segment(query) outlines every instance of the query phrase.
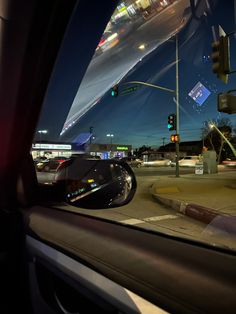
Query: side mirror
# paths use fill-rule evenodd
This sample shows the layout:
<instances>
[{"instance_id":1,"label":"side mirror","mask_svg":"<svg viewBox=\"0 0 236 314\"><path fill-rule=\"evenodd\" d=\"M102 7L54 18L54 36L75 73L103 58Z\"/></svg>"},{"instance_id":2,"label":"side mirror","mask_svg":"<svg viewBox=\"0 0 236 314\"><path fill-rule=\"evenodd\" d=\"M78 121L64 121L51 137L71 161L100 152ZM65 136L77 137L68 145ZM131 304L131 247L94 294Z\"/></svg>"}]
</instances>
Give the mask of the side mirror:
<instances>
[{"instance_id":1,"label":"side mirror","mask_svg":"<svg viewBox=\"0 0 236 314\"><path fill-rule=\"evenodd\" d=\"M55 184L64 196L63 198L68 203L74 206L91 209L97 209L123 206L131 201L135 193L137 185L135 176L129 165L122 161L108 160L85 159L81 158L73 158L64 162L63 162L56 172L55 179Z\"/></svg>"}]
</instances>

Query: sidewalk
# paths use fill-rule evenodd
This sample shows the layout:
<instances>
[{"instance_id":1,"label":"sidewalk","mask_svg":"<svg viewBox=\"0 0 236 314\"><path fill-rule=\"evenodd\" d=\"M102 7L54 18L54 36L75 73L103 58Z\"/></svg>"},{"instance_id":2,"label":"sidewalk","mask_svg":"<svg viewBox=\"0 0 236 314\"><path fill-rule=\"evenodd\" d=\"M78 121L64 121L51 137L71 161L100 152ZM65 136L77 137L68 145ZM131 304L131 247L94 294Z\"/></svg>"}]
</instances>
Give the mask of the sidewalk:
<instances>
[{"instance_id":1,"label":"sidewalk","mask_svg":"<svg viewBox=\"0 0 236 314\"><path fill-rule=\"evenodd\" d=\"M174 176L162 177L157 178L156 182L151 187L150 192L157 201L183 214L207 224L217 217L221 217L227 220L233 217L232 216L236 217L236 171L229 171L225 172L220 172L216 174L209 174L199 175L195 174L183 175L178 178Z\"/></svg>"}]
</instances>

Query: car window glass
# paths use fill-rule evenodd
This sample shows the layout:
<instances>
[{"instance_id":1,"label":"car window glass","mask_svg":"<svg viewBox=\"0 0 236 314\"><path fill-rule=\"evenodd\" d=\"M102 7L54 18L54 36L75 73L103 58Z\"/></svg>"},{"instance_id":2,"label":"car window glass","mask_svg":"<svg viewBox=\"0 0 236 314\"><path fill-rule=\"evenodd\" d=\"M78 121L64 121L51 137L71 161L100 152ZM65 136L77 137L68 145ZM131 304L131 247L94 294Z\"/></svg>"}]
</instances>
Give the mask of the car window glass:
<instances>
[{"instance_id":1,"label":"car window glass","mask_svg":"<svg viewBox=\"0 0 236 314\"><path fill-rule=\"evenodd\" d=\"M94 172L99 169L100 161L108 160L126 162L133 169L138 185L136 195L130 203L121 208L99 209L95 215L143 228L230 249L234 251L236 247L235 234L236 201L235 197L236 155L236 115L229 110L234 110L235 96L235 76L225 72L216 74L218 64L213 70L212 43L223 38L229 38L223 44L224 56L230 53L230 70L236 70L235 45L235 4L234 0L224 1L197 1L196 12L192 12L189 0L167 0L163 1L151 0L125 0L119 2L96 47L91 61L80 85L70 99L63 99L63 103L71 109L65 113L63 105L59 106L60 96L52 100L51 96L55 91L49 89L44 101L42 113L36 130L31 152L33 157L39 181L43 183L53 182L58 171L66 160L76 156L85 160L94 159ZM128 178L128 172L118 163L107 170L107 176L104 180L124 177ZM93 184L83 168L73 168L71 175L83 176L86 183ZM78 29L77 41L83 45L83 36ZM78 212L88 213L93 216L94 212L78 207ZM67 67L66 61L59 58L57 65ZM98 175L95 181L102 185L105 181ZM49 108L53 108L55 115L48 115ZM224 60L220 67L227 66L228 61ZM76 64L78 56L69 61ZM65 52L68 47L62 45L61 50ZM67 34L75 30L69 28ZM56 89L56 84L48 84ZM52 81L57 79L52 76Z\"/></svg>"}]
</instances>

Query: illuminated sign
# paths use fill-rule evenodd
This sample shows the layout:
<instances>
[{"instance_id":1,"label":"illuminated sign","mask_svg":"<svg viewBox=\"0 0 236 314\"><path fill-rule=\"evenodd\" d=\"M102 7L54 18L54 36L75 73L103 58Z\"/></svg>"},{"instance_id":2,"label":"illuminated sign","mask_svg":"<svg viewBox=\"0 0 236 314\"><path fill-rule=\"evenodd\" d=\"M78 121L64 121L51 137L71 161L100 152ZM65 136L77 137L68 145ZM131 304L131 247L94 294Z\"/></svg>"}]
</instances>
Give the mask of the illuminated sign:
<instances>
[{"instance_id":1,"label":"illuminated sign","mask_svg":"<svg viewBox=\"0 0 236 314\"><path fill-rule=\"evenodd\" d=\"M94 179L88 179L88 181L87 179L88 183L93 183L94 181Z\"/></svg>"},{"instance_id":2,"label":"illuminated sign","mask_svg":"<svg viewBox=\"0 0 236 314\"><path fill-rule=\"evenodd\" d=\"M130 149L126 146L118 146L117 145L116 150L124 151L128 151Z\"/></svg>"},{"instance_id":3,"label":"illuminated sign","mask_svg":"<svg viewBox=\"0 0 236 314\"><path fill-rule=\"evenodd\" d=\"M190 92L188 95L200 106L205 102L211 93L201 82L198 82Z\"/></svg>"},{"instance_id":4,"label":"illuminated sign","mask_svg":"<svg viewBox=\"0 0 236 314\"><path fill-rule=\"evenodd\" d=\"M121 8L117 11L120 12L127 10L126 9L125 5L124 7Z\"/></svg>"},{"instance_id":5,"label":"illuminated sign","mask_svg":"<svg viewBox=\"0 0 236 314\"><path fill-rule=\"evenodd\" d=\"M118 13L119 12L121 12L127 9L127 8L124 3L121 3L121 4L117 6Z\"/></svg>"},{"instance_id":6,"label":"illuminated sign","mask_svg":"<svg viewBox=\"0 0 236 314\"><path fill-rule=\"evenodd\" d=\"M34 144L31 146L35 149L39 149L56 150L71 150L71 145L67 144L49 144L41 143L43 144L36 143L38 144Z\"/></svg>"}]
</instances>

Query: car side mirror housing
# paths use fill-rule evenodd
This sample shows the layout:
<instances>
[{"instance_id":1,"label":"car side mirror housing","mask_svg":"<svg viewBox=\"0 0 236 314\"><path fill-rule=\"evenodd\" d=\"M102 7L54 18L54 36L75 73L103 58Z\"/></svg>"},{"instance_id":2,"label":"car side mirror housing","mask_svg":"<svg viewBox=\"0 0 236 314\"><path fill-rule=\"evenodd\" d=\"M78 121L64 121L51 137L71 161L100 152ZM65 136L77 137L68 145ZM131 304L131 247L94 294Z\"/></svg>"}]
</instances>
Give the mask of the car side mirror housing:
<instances>
[{"instance_id":1,"label":"car side mirror housing","mask_svg":"<svg viewBox=\"0 0 236 314\"><path fill-rule=\"evenodd\" d=\"M55 180L54 184L63 198L67 203L76 207L80 207L90 209L99 209L123 206L131 201L135 193L137 186L135 175L129 165L125 162L113 160L106 160L86 159L76 157L64 162L61 165L58 169L55 175Z\"/></svg>"}]
</instances>

